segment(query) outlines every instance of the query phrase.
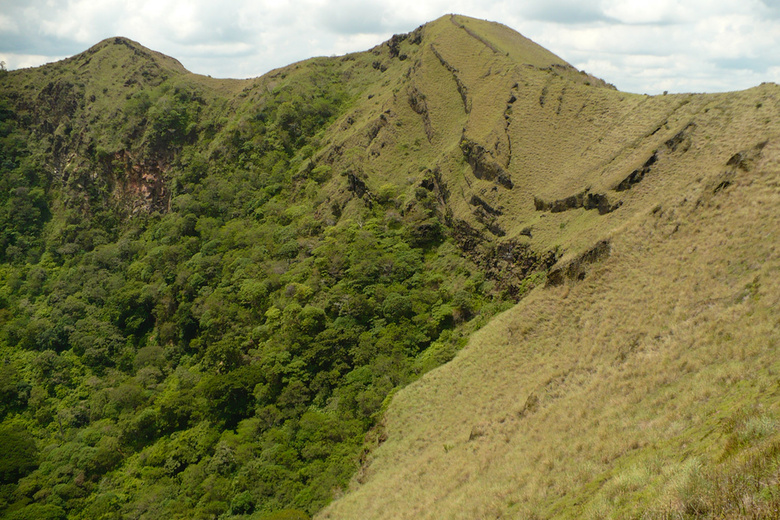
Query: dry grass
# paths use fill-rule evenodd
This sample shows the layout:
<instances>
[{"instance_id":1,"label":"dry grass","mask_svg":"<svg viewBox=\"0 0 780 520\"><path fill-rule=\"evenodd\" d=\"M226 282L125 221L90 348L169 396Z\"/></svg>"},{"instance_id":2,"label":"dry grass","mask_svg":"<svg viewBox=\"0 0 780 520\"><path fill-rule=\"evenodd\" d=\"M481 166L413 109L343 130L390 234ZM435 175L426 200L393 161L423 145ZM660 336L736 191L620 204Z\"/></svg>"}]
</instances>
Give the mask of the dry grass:
<instances>
[{"instance_id":1,"label":"dry grass","mask_svg":"<svg viewBox=\"0 0 780 520\"><path fill-rule=\"evenodd\" d=\"M777 85L727 95L644 97L579 84L537 69L519 67L498 75L499 60L518 59L494 54L438 21L439 37L457 43L446 51L474 95L470 115L458 108L455 89L443 88L429 97L433 128L444 128L465 117L465 132L501 157L503 110L494 100L519 82L508 134L513 146L508 169L516 186L512 191L474 177L454 155L438 164L445 170L455 216L474 222L467 200L475 192L505 213L498 219L510 238L530 224L533 228L532 246L542 250L560 245L569 261L604 237L611 241L611 256L588 266L584 280L536 290L477 333L457 358L395 395L385 418L387 441L376 449L359 483L322 513L321 518L635 518L741 517L734 504L740 500L749 516L768 517L777 502L778 387L780 322L776 310L780 302L780 135ZM562 198L588 187L624 201L619 210L603 215L582 209L542 214L533 209L533 197ZM611 189L657 150L658 159L644 179L626 192ZM731 156L769 141L754 163L725 177ZM687 127L685 151L664 144ZM761 411L735 426L736 417L746 409ZM488 32L485 37L503 49L506 41ZM436 62L424 54L421 68L435 68ZM446 138L442 130L435 142L447 150ZM424 142L419 157L432 156ZM543 88L550 103L539 104Z\"/></svg>"},{"instance_id":2,"label":"dry grass","mask_svg":"<svg viewBox=\"0 0 780 520\"><path fill-rule=\"evenodd\" d=\"M676 504L691 485L691 468L716 464L729 443L722 424L741 408L758 406L777 414L778 359L776 355L779 255L772 237L778 228L777 195L761 189L763 182L756 178L751 186L732 191L720 202L721 210L702 211L670 238L660 218L648 215L632 232L614 236L613 256L581 283L537 291L481 331L455 360L397 395L386 418L388 441L376 451L367 482L333 506L326 518L358 517L389 518L488 518L495 514L521 517L534 513L541 517L624 517L668 502ZM776 422L758 424L777 440Z\"/></svg>"}]
</instances>

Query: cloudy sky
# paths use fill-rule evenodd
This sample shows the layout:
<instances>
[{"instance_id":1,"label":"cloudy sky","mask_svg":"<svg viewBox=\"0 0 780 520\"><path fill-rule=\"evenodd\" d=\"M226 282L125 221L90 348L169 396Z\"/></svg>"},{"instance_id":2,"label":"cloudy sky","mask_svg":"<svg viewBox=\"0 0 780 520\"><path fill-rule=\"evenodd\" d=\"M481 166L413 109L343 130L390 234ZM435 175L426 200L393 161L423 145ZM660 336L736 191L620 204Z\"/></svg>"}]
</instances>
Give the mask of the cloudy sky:
<instances>
[{"instance_id":1,"label":"cloudy sky","mask_svg":"<svg viewBox=\"0 0 780 520\"><path fill-rule=\"evenodd\" d=\"M177 58L191 71L219 77L249 78L304 58L365 50L389 38L394 33L409 32L424 23L451 12L502 22L542 45L569 62L616 85L621 90L640 93L681 92L711 92L743 89L768 81L780 83L780 0L294 0L15 0L0 0L0 58L9 69L38 65L76 54L105 38L120 35Z\"/></svg>"}]
</instances>

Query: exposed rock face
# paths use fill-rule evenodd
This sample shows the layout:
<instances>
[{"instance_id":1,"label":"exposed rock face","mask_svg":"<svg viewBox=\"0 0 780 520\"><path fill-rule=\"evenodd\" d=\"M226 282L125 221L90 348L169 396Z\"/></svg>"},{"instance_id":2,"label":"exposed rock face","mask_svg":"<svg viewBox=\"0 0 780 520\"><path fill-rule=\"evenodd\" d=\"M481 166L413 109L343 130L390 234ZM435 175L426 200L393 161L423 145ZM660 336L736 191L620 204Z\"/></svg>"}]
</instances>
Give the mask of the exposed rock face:
<instances>
[{"instance_id":1,"label":"exposed rock face","mask_svg":"<svg viewBox=\"0 0 780 520\"><path fill-rule=\"evenodd\" d=\"M629 190L636 184L642 181L647 174L651 172L652 167L657 163L663 154L677 152L682 154L688 151L691 146L691 132L696 128L696 124L691 122L671 138L665 142L661 149L654 151L641 167L633 171L624 179L613 188L617 192ZM661 130L659 129L652 133Z\"/></svg>"},{"instance_id":2,"label":"exposed rock face","mask_svg":"<svg viewBox=\"0 0 780 520\"><path fill-rule=\"evenodd\" d=\"M768 141L765 141L758 144L751 149L742 151L735 154L727 161L726 166L730 167L730 170L735 171L740 170L744 172L747 172L751 171L755 163L761 157L761 153L768 143Z\"/></svg>"},{"instance_id":3,"label":"exposed rock face","mask_svg":"<svg viewBox=\"0 0 780 520\"><path fill-rule=\"evenodd\" d=\"M474 207L472 212L479 222L484 225L487 230L496 237L502 237L506 235L505 230L498 224L497 219L498 216L502 215L502 211L493 207L476 195L472 195L469 204Z\"/></svg>"},{"instance_id":4,"label":"exposed rock face","mask_svg":"<svg viewBox=\"0 0 780 520\"><path fill-rule=\"evenodd\" d=\"M353 192L357 197L363 197L368 191L366 184L353 173L349 172L347 176L349 184L349 190Z\"/></svg>"},{"instance_id":5,"label":"exposed rock face","mask_svg":"<svg viewBox=\"0 0 780 520\"><path fill-rule=\"evenodd\" d=\"M522 296L523 284L527 277L535 272L545 272L558 260L558 252L553 250L540 253L534 251L528 244L519 242L515 240L507 240L493 246L484 234L475 229L463 220L455 220L449 224L453 230L453 237L463 251L484 270L491 279L495 280L501 290L505 291L511 297L516 299Z\"/></svg>"},{"instance_id":6,"label":"exposed rock face","mask_svg":"<svg viewBox=\"0 0 780 520\"><path fill-rule=\"evenodd\" d=\"M463 24L458 22L454 14L450 16L450 20L452 24L459 28L463 30L470 36L482 44L496 54L501 54L501 51L489 41L467 27Z\"/></svg>"},{"instance_id":7,"label":"exposed rock face","mask_svg":"<svg viewBox=\"0 0 780 520\"><path fill-rule=\"evenodd\" d=\"M370 144L377 136L382 128L383 128L388 124L388 120L387 115L383 113L375 120L371 122L367 130L368 143Z\"/></svg>"},{"instance_id":8,"label":"exposed rock face","mask_svg":"<svg viewBox=\"0 0 780 520\"><path fill-rule=\"evenodd\" d=\"M83 92L79 89L71 82L64 80L48 83L39 94L34 109L36 115L40 122L42 131L48 133L53 133L57 126L61 123L74 116L77 110L83 101Z\"/></svg>"},{"instance_id":9,"label":"exposed rock face","mask_svg":"<svg viewBox=\"0 0 780 520\"><path fill-rule=\"evenodd\" d=\"M636 184L642 181L646 174L648 174L651 170L652 165L656 163L658 159L658 153L654 152L647 160L642 167L633 171L613 189L618 192L630 189Z\"/></svg>"},{"instance_id":10,"label":"exposed rock face","mask_svg":"<svg viewBox=\"0 0 780 520\"><path fill-rule=\"evenodd\" d=\"M482 199L476 195L472 195L470 202L470 204L476 207L480 207L485 213L495 216L499 216L503 214L501 210L494 208Z\"/></svg>"},{"instance_id":11,"label":"exposed rock face","mask_svg":"<svg viewBox=\"0 0 780 520\"><path fill-rule=\"evenodd\" d=\"M549 202L537 197L534 198L535 209L538 211L548 211L555 213L581 208L588 210L597 209L600 215L603 215L614 211L622 205L621 201L610 203L608 196L600 193L591 193L587 189L575 195Z\"/></svg>"},{"instance_id":12,"label":"exposed rock face","mask_svg":"<svg viewBox=\"0 0 780 520\"><path fill-rule=\"evenodd\" d=\"M169 210L170 194L166 180L166 173L169 169L169 165L165 161L150 159L135 160L127 150L115 153L111 160L104 163L104 167L110 167L112 171L108 174L114 177L114 185L113 196L132 214L140 212L165 211Z\"/></svg>"},{"instance_id":13,"label":"exposed rock face","mask_svg":"<svg viewBox=\"0 0 780 520\"><path fill-rule=\"evenodd\" d=\"M555 268L548 274L547 285L554 286L562 284L566 279L581 280L585 278L588 265L599 261L609 256L611 251L611 243L607 240L602 240L590 249L575 259L562 266Z\"/></svg>"},{"instance_id":14,"label":"exposed rock face","mask_svg":"<svg viewBox=\"0 0 780 520\"><path fill-rule=\"evenodd\" d=\"M762 153L769 141L763 141L752 148L738 152L731 157L726 164L726 169L710 183L715 187L710 188L712 193L717 193L731 186L736 180L739 173L751 172L761 157Z\"/></svg>"},{"instance_id":15,"label":"exposed rock face","mask_svg":"<svg viewBox=\"0 0 780 520\"><path fill-rule=\"evenodd\" d=\"M431 123L430 116L425 96L416 86L412 85L408 90L408 96L409 104L413 111L422 117L423 123L428 141L431 142L433 135L433 128Z\"/></svg>"},{"instance_id":16,"label":"exposed rock face","mask_svg":"<svg viewBox=\"0 0 780 520\"><path fill-rule=\"evenodd\" d=\"M516 298L522 295L522 286L527 277L535 272L544 272L554 265L558 258L558 252L553 250L539 253L535 251L527 244L512 240L507 240L498 244L487 252L478 257L478 262L486 268L489 276L497 281L500 287L507 292L511 297Z\"/></svg>"},{"instance_id":17,"label":"exposed rock face","mask_svg":"<svg viewBox=\"0 0 780 520\"><path fill-rule=\"evenodd\" d=\"M445 208L450 196L450 192L446 184L442 178L441 172L439 168L434 168L433 170L429 170L421 182L420 186L434 193L441 208ZM447 218L445 209L445 219Z\"/></svg>"},{"instance_id":18,"label":"exposed rock face","mask_svg":"<svg viewBox=\"0 0 780 520\"><path fill-rule=\"evenodd\" d=\"M683 153L689 150L691 146L691 138L690 133L697 125L692 122L687 125L683 129L670 139L665 142L665 146L669 151L674 152L679 151Z\"/></svg>"},{"instance_id":19,"label":"exposed rock face","mask_svg":"<svg viewBox=\"0 0 780 520\"><path fill-rule=\"evenodd\" d=\"M481 145L465 137L461 137L460 146L461 150L468 163L471 167L473 173L476 178L495 182L507 189L512 189L514 186L510 176L493 156Z\"/></svg>"}]
</instances>

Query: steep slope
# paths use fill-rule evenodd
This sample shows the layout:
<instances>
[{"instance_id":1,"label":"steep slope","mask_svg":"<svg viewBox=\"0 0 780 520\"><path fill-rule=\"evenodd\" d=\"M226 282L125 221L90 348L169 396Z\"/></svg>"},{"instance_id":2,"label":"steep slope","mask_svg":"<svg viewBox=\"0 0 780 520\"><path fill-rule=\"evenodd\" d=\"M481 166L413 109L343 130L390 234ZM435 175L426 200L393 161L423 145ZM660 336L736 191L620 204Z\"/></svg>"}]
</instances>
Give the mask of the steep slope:
<instances>
[{"instance_id":1,"label":"steep slope","mask_svg":"<svg viewBox=\"0 0 780 520\"><path fill-rule=\"evenodd\" d=\"M176 62L123 38L112 38L71 59L43 67L0 74L0 343L1 371L0 441L9 448L0 452L0 514L9 518L180 518L282 514L305 517L321 508L349 481L360 457L365 433L375 425L388 394L453 356L467 335L508 304L506 298L473 262L459 254L428 190L405 184L398 192L391 184L375 196L346 161L341 162L338 142L353 138L345 113L361 107L371 88L386 96L388 82L402 81L408 65L397 50L401 36L367 53L307 60L247 81L216 80L190 74Z\"/></svg>"},{"instance_id":2,"label":"steep slope","mask_svg":"<svg viewBox=\"0 0 780 520\"><path fill-rule=\"evenodd\" d=\"M769 83L744 92L714 95L636 96L578 83L551 70L502 67L500 80L489 75L494 66L486 57L452 66L463 71L461 91L475 93L472 102L462 105L462 135L451 135L450 155L437 162L453 216L495 243L503 257L489 257L503 270L518 260L511 255L520 245L561 255L547 277L547 282L477 333L454 360L396 394L385 416L378 444L348 493L328 507L320 518L503 518L750 517L773 518L777 509L778 426L777 357L780 252L777 247L780 224L780 87ZM488 43L492 36L467 22ZM505 104L479 101L479 93ZM438 116L430 110L431 127L437 128Z\"/></svg>"},{"instance_id":3,"label":"steep slope","mask_svg":"<svg viewBox=\"0 0 780 520\"><path fill-rule=\"evenodd\" d=\"M764 141L773 130L776 87L769 84L741 94L704 96L680 95L653 97L621 93L567 64L503 26L450 15L434 22L397 43L396 59L406 56L402 73L389 74L387 85L392 91L370 96L342 119L340 132L333 134L327 154L314 158L355 175L365 186L369 197L393 185L395 193L406 194L402 208L420 186L438 201L441 218L453 227L459 246L503 284L515 296L528 273L547 267L565 253L564 262L585 252L636 213L646 212L665 196L689 189L689 177L664 173L697 169L701 177L720 173L731 156ZM642 183L642 179L662 175L663 183Z\"/></svg>"},{"instance_id":4,"label":"steep slope","mask_svg":"<svg viewBox=\"0 0 780 520\"><path fill-rule=\"evenodd\" d=\"M545 122L544 104L550 84L564 83L579 93L580 111L591 105L584 118L604 110L613 92L604 82L575 70L556 56L501 25L452 15L439 19L406 36L396 38L373 51L379 56L389 47L387 57L373 64L386 71L385 91L367 90L368 96L342 119L340 129L327 140L326 152L313 158L346 172L365 185L366 197L373 198L382 191L398 194L401 207L410 210L417 189L424 188L437 203L441 219L456 230L458 244L493 273L510 294L517 295L519 285L529 272L547 267L556 255L546 240L534 244L522 237L538 218L534 213L522 214L534 197L530 180L549 175L547 162L561 167L545 154L545 148L533 148L540 143L550 148L550 134L566 132L557 121L553 127L535 129L539 124L524 124L529 117ZM504 241L516 257L524 256L523 269L505 265L506 271L496 267L496 243ZM585 141L572 146L586 147L588 137L610 123L605 119L565 135L565 139ZM563 123L573 127L580 124L567 113ZM527 179L516 179L532 166ZM626 105L621 114L634 108Z\"/></svg>"},{"instance_id":5,"label":"steep slope","mask_svg":"<svg viewBox=\"0 0 780 520\"><path fill-rule=\"evenodd\" d=\"M729 515L735 506L759 515L775 506L778 432L776 394L778 176L780 88L769 83L738 94L649 96L621 93L500 24L450 14L362 53L307 60L250 80L221 80L190 74L178 62L124 38L111 38L64 62L0 75L0 261L0 354L3 358L0 436L9 447L0 460L0 513L10 517L111 518L306 518L340 495L321 515L325 518L440 518ZM459 354L467 336L486 324Z\"/></svg>"},{"instance_id":6,"label":"steep slope","mask_svg":"<svg viewBox=\"0 0 780 520\"><path fill-rule=\"evenodd\" d=\"M613 237L610 255L583 281L538 290L477 333L455 360L397 394L385 418L385 443L378 447L353 493L334 503L323 518L411 518L634 517L652 511L705 516L736 515L742 507L746 516L771 517L776 506L777 427L778 249L778 165L775 147L773 160L765 160L726 189L711 193L717 183L700 192L669 199Z\"/></svg>"}]
</instances>

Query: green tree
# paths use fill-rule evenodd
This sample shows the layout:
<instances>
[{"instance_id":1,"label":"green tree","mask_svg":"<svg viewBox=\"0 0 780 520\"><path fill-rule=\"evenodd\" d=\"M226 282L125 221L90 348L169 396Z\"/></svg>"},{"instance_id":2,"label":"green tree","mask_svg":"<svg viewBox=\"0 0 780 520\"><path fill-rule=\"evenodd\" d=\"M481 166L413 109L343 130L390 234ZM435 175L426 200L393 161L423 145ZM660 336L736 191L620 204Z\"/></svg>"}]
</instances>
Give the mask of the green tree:
<instances>
[{"instance_id":1,"label":"green tree","mask_svg":"<svg viewBox=\"0 0 780 520\"><path fill-rule=\"evenodd\" d=\"M0 484L10 484L27 475L38 466L38 450L35 442L29 431L22 423L15 421L7 421L0 424L0 444L3 448L0 452Z\"/></svg>"}]
</instances>

